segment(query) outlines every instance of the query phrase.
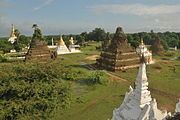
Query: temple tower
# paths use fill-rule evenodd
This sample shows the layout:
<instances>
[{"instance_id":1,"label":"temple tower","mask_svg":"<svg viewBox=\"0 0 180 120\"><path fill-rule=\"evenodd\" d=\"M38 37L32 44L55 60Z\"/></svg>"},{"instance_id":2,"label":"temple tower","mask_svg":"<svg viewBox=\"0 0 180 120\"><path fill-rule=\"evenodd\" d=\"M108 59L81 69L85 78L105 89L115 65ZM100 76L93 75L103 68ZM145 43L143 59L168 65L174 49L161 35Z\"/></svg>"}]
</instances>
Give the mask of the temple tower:
<instances>
[{"instance_id":1,"label":"temple tower","mask_svg":"<svg viewBox=\"0 0 180 120\"><path fill-rule=\"evenodd\" d=\"M159 37L160 36L156 36L154 42L151 47L152 53L155 54L162 54L164 52L164 48Z\"/></svg>"},{"instance_id":2,"label":"temple tower","mask_svg":"<svg viewBox=\"0 0 180 120\"><path fill-rule=\"evenodd\" d=\"M179 101L176 105L175 113L176 111L176 113L179 112L180 114L180 98Z\"/></svg>"},{"instance_id":3,"label":"temple tower","mask_svg":"<svg viewBox=\"0 0 180 120\"><path fill-rule=\"evenodd\" d=\"M69 41L70 42L69 49L71 53L77 53L82 52L79 50L80 46L79 45L75 45L73 38L72 36Z\"/></svg>"},{"instance_id":4,"label":"temple tower","mask_svg":"<svg viewBox=\"0 0 180 120\"><path fill-rule=\"evenodd\" d=\"M136 78L135 85L135 89L133 89L130 85L130 90L129 92L125 94L125 97L123 102L120 107L114 110L113 112L113 116L112 120L162 120L166 118L167 117L167 113L166 111L164 112L160 111L157 107L157 103L155 99L152 99L150 92L148 89L148 82L146 72L146 66L145 62L144 53L142 53L140 60L140 65L137 77ZM139 51L143 52L143 48Z\"/></svg>"},{"instance_id":5,"label":"temple tower","mask_svg":"<svg viewBox=\"0 0 180 120\"><path fill-rule=\"evenodd\" d=\"M144 43L142 38L141 37L141 41L139 45L136 49L137 54L141 57L143 56L141 56L143 53L145 60L146 65L147 64L151 64L155 62L152 60L152 52L148 50L145 44Z\"/></svg>"},{"instance_id":6,"label":"temple tower","mask_svg":"<svg viewBox=\"0 0 180 120\"><path fill-rule=\"evenodd\" d=\"M54 45L54 39L52 37L51 41L53 47Z\"/></svg>"},{"instance_id":7,"label":"temple tower","mask_svg":"<svg viewBox=\"0 0 180 120\"><path fill-rule=\"evenodd\" d=\"M15 41L16 41L17 37L16 38L15 31L13 23L11 29L10 38L8 39L9 43L10 41L12 45Z\"/></svg>"},{"instance_id":8,"label":"temple tower","mask_svg":"<svg viewBox=\"0 0 180 120\"><path fill-rule=\"evenodd\" d=\"M41 31L36 24L33 25L34 31L34 32L31 42L30 47L25 57L25 61L36 62L47 62L51 60L52 57L54 60L54 55L47 46L47 44L43 39Z\"/></svg>"},{"instance_id":9,"label":"temple tower","mask_svg":"<svg viewBox=\"0 0 180 120\"><path fill-rule=\"evenodd\" d=\"M57 54L66 54L70 53L70 52L63 40L62 36L61 36L59 41L58 44L57 48L56 49Z\"/></svg>"},{"instance_id":10,"label":"temple tower","mask_svg":"<svg viewBox=\"0 0 180 120\"><path fill-rule=\"evenodd\" d=\"M139 66L139 58L135 51L128 43L127 37L125 33L123 31L121 27L118 27L111 42L108 46L102 47L104 48L103 51L102 51L99 59L97 59L97 63L96 63L99 68L102 69L110 70L111 71L122 70Z\"/></svg>"}]
</instances>

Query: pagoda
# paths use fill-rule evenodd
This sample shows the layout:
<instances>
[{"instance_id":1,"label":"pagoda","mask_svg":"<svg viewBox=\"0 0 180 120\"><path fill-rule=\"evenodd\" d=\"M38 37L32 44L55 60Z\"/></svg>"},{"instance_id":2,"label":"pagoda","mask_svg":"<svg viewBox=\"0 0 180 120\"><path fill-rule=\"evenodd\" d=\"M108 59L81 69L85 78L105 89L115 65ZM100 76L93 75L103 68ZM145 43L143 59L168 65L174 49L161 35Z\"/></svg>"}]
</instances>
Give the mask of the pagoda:
<instances>
[{"instance_id":1,"label":"pagoda","mask_svg":"<svg viewBox=\"0 0 180 120\"><path fill-rule=\"evenodd\" d=\"M62 36L61 36L59 41L58 44L57 48L56 49L57 54L69 54L70 52L63 40Z\"/></svg>"},{"instance_id":2,"label":"pagoda","mask_svg":"<svg viewBox=\"0 0 180 120\"><path fill-rule=\"evenodd\" d=\"M11 28L10 39L9 37L8 41L11 42L11 44L14 44L15 40L16 42L17 36L15 35L15 31L13 23Z\"/></svg>"},{"instance_id":3,"label":"pagoda","mask_svg":"<svg viewBox=\"0 0 180 120\"><path fill-rule=\"evenodd\" d=\"M141 55L144 54L145 59L145 63L148 64L153 64L154 62L152 59L152 52L148 50L145 44L144 43L142 38L141 37L141 41L139 45L136 49L136 51L141 58Z\"/></svg>"},{"instance_id":4,"label":"pagoda","mask_svg":"<svg viewBox=\"0 0 180 120\"><path fill-rule=\"evenodd\" d=\"M54 39L52 37L51 41L51 45L48 45L48 48L53 49L55 49L57 47L54 43Z\"/></svg>"},{"instance_id":5,"label":"pagoda","mask_svg":"<svg viewBox=\"0 0 180 120\"><path fill-rule=\"evenodd\" d=\"M79 45L75 45L74 42L73 37L71 37L69 41L70 42L69 49L71 53L75 53L82 52L79 50L80 46ZM78 48L79 49L77 49L77 48Z\"/></svg>"},{"instance_id":6,"label":"pagoda","mask_svg":"<svg viewBox=\"0 0 180 120\"><path fill-rule=\"evenodd\" d=\"M51 60L51 58L54 58L53 54L54 56L54 54L50 52L49 47L48 49L47 44L43 39L41 31L36 24L33 25L34 31L34 33L30 44L30 48L29 48L27 53L25 57L25 61L29 61L33 62L31 61L40 62L47 62Z\"/></svg>"},{"instance_id":7,"label":"pagoda","mask_svg":"<svg viewBox=\"0 0 180 120\"><path fill-rule=\"evenodd\" d=\"M180 114L180 98L179 101L176 105L176 107L175 112L178 113L179 112Z\"/></svg>"},{"instance_id":8,"label":"pagoda","mask_svg":"<svg viewBox=\"0 0 180 120\"><path fill-rule=\"evenodd\" d=\"M99 69L104 69L112 71L128 69L129 68L138 67L139 65L139 58L135 51L128 43L127 37L125 33L123 31L121 27L118 27L111 42L108 46L104 47L103 51L102 51L99 59L97 59L97 67L101 68Z\"/></svg>"},{"instance_id":9,"label":"pagoda","mask_svg":"<svg viewBox=\"0 0 180 120\"><path fill-rule=\"evenodd\" d=\"M135 86L134 90L130 85L130 90L129 92L125 94L125 97L123 102L120 107L114 110L112 120L163 120L168 116L167 111L162 112L162 111L157 108L157 104L156 99L152 99L150 92L148 89L148 82L146 72L146 68L145 59L143 51L143 49L141 49L141 61L137 77L136 76Z\"/></svg>"},{"instance_id":10,"label":"pagoda","mask_svg":"<svg viewBox=\"0 0 180 120\"><path fill-rule=\"evenodd\" d=\"M162 54L164 52L164 48L162 44L161 45L161 41L159 37L160 36L156 36L154 42L151 47L152 53L155 54Z\"/></svg>"}]
</instances>

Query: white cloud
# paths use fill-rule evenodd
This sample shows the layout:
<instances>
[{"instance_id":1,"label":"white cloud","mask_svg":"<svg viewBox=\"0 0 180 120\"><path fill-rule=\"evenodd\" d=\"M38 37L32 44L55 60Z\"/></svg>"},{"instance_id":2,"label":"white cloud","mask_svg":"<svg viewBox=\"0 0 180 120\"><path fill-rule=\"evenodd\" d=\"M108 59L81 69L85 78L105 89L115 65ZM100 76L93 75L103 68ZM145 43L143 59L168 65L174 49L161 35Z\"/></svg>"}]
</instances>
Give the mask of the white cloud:
<instances>
[{"instance_id":1,"label":"white cloud","mask_svg":"<svg viewBox=\"0 0 180 120\"><path fill-rule=\"evenodd\" d=\"M108 4L106 5L97 5L89 7L92 11L99 14L100 13L105 13L122 14L129 14L141 16L142 15L152 15L167 14L171 14L180 13L180 6L179 4L175 5L158 5L152 6L140 4Z\"/></svg>"},{"instance_id":2,"label":"white cloud","mask_svg":"<svg viewBox=\"0 0 180 120\"><path fill-rule=\"evenodd\" d=\"M35 11L39 10L44 7L49 5L55 0L44 0L44 2L40 5L34 8L33 7L33 11Z\"/></svg>"}]
</instances>

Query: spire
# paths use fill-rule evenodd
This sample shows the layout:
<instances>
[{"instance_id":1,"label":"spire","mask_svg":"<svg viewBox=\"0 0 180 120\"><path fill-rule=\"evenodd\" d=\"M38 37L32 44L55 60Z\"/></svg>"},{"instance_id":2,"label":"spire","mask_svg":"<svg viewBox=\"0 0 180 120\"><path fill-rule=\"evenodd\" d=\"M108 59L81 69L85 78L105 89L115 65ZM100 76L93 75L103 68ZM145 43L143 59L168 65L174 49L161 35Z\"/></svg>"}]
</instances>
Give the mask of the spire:
<instances>
[{"instance_id":1,"label":"spire","mask_svg":"<svg viewBox=\"0 0 180 120\"><path fill-rule=\"evenodd\" d=\"M15 32L14 25L12 24L11 32L10 37L16 37Z\"/></svg>"},{"instance_id":2,"label":"spire","mask_svg":"<svg viewBox=\"0 0 180 120\"><path fill-rule=\"evenodd\" d=\"M54 46L54 41L53 36L51 42L52 40L52 46Z\"/></svg>"},{"instance_id":3,"label":"spire","mask_svg":"<svg viewBox=\"0 0 180 120\"><path fill-rule=\"evenodd\" d=\"M144 42L142 36L141 39L141 45L144 45Z\"/></svg>"},{"instance_id":4,"label":"spire","mask_svg":"<svg viewBox=\"0 0 180 120\"><path fill-rule=\"evenodd\" d=\"M137 74L135 85L136 85L135 90L135 97L138 102L140 106L140 107L144 107L144 105L149 104L150 104L150 102L152 99L150 93L150 91L148 91L148 84L146 72L146 67L144 55L143 53L142 56L140 59L141 59L141 63L139 68L138 75Z\"/></svg>"},{"instance_id":5,"label":"spire","mask_svg":"<svg viewBox=\"0 0 180 120\"><path fill-rule=\"evenodd\" d=\"M136 52L142 57L142 53L143 55L146 50L147 52L147 47L145 45L143 41L143 38L141 38L140 41L141 41L138 48L136 48Z\"/></svg>"},{"instance_id":6,"label":"spire","mask_svg":"<svg viewBox=\"0 0 180 120\"><path fill-rule=\"evenodd\" d=\"M13 23L11 29L10 38L8 39L9 43L10 41L12 45L16 40L17 38L15 34L14 26Z\"/></svg>"},{"instance_id":7,"label":"spire","mask_svg":"<svg viewBox=\"0 0 180 120\"><path fill-rule=\"evenodd\" d=\"M64 42L62 36L60 36L60 39L58 45L62 45L62 46L66 44Z\"/></svg>"},{"instance_id":8,"label":"spire","mask_svg":"<svg viewBox=\"0 0 180 120\"><path fill-rule=\"evenodd\" d=\"M180 98L179 101L176 105L175 113L176 112L180 112Z\"/></svg>"}]
</instances>

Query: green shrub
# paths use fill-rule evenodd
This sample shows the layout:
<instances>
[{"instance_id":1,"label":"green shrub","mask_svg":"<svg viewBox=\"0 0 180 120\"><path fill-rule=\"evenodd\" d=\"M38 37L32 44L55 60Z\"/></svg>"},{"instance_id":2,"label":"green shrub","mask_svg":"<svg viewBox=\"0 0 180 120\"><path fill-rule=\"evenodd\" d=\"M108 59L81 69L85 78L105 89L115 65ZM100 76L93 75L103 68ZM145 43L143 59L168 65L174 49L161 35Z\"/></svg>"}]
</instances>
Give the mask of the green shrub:
<instances>
[{"instance_id":1,"label":"green shrub","mask_svg":"<svg viewBox=\"0 0 180 120\"><path fill-rule=\"evenodd\" d=\"M59 80L61 71L58 66L53 65L49 64L50 65L38 64L20 64L16 65L12 66L14 67L8 68L0 69L0 119L10 120L23 119L29 120L36 119L47 119L53 115L54 111L56 111L57 107L57 106L62 109L63 109L69 106L71 102L71 96L70 85L64 82L60 79Z\"/></svg>"},{"instance_id":2,"label":"green shrub","mask_svg":"<svg viewBox=\"0 0 180 120\"><path fill-rule=\"evenodd\" d=\"M90 85L101 84L102 85L106 85L108 82L107 76L105 72L104 71L100 71L96 70L98 71L93 71L88 77L86 80L86 83Z\"/></svg>"},{"instance_id":3,"label":"green shrub","mask_svg":"<svg viewBox=\"0 0 180 120\"><path fill-rule=\"evenodd\" d=\"M7 58L5 56L1 55L0 56L0 62L7 62Z\"/></svg>"},{"instance_id":4,"label":"green shrub","mask_svg":"<svg viewBox=\"0 0 180 120\"><path fill-rule=\"evenodd\" d=\"M171 57L172 57L176 54L173 52L166 52L165 51L164 56Z\"/></svg>"},{"instance_id":5,"label":"green shrub","mask_svg":"<svg viewBox=\"0 0 180 120\"><path fill-rule=\"evenodd\" d=\"M78 71L74 70L70 69L72 68L67 68L69 69L66 69L63 73L62 79L68 80L72 80L73 81L77 79L78 75Z\"/></svg>"}]
</instances>

